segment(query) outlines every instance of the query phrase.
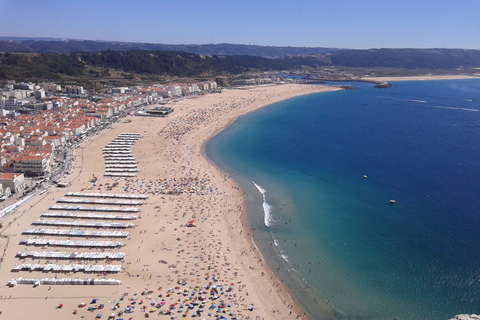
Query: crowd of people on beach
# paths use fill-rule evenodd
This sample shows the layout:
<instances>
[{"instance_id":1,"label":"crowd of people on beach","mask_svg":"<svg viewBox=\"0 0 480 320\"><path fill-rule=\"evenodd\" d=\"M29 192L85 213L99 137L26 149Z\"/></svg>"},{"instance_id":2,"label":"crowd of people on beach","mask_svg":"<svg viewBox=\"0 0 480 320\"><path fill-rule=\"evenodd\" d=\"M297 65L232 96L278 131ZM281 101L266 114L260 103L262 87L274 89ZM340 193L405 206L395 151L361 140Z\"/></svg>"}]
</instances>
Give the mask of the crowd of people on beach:
<instances>
[{"instance_id":1,"label":"crowd of people on beach","mask_svg":"<svg viewBox=\"0 0 480 320\"><path fill-rule=\"evenodd\" d=\"M212 184L208 178L188 177L181 177L179 178L174 178L168 179L164 178L152 179L148 180L144 179L125 178L125 183L124 192L137 194L162 195L176 195L184 193L187 193L199 195L211 194L218 189Z\"/></svg>"},{"instance_id":2,"label":"crowd of people on beach","mask_svg":"<svg viewBox=\"0 0 480 320\"><path fill-rule=\"evenodd\" d=\"M265 101L271 100L275 93L260 95L253 90L245 90L245 95L235 95L221 102L189 108L187 100L179 101L176 110L187 109L184 115L159 119L142 118L144 145L135 145L139 152L133 150L142 170L137 177L102 177L91 186L91 181L82 183L90 190L108 186L108 190L122 193L148 195L131 235L125 239L125 259L118 277L123 279L121 286L98 296L85 295L77 299L60 299L52 293L49 302L54 299L58 309L74 313L76 319L93 319L97 313L105 315L101 319L135 318L172 319L188 319L192 318L209 319L298 319L301 315L288 297L282 298L284 304L267 302L269 296L283 295L281 281L264 269L264 262L251 240L253 233L248 229L241 197L242 191L232 182L227 174L214 170L212 164L205 161L199 161L198 145L206 141L214 132L203 128L219 130L239 115L251 110L244 106L253 104L260 105ZM162 130L155 127L162 120ZM263 286L257 286L256 275ZM242 250L238 256L237 244ZM116 253L118 248L102 250L110 250ZM99 280L106 275L98 274Z\"/></svg>"},{"instance_id":3,"label":"crowd of people on beach","mask_svg":"<svg viewBox=\"0 0 480 320\"><path fill-rule=\"evenodd\" d=\"M212 116L216 114L220 111L219 108L212 107L208 109L202 108L204 109L193 110L188 114L183 116L179 116L175 118L175 120L165 127L161 129L158 133L160 136L164 136L166 138L171 138L178 141L181 137L195 129L198 126L208 124L212 120Z\"/></svg>"},{"instance_id":4,"label":"crowd of people on beach","mask_svg":"<svg viewBox=\"0 0 480 320\"><path fill-rule=\"evenodd\" d=\"M248 97L241 97L232 99L229 101L214 104L207 108L201 108L194 110L192 110L187 114L183 116L178 116L166 126L159 131L158 135L162 137L169 138L179 141L183 136L202 125L207 125L213 122L217 122L221 116L225 115L232 110L237 109L245 105L251 104L271 98L271 95L266 95L261 98L253 94Z\"/></svg>"}]
</instances>

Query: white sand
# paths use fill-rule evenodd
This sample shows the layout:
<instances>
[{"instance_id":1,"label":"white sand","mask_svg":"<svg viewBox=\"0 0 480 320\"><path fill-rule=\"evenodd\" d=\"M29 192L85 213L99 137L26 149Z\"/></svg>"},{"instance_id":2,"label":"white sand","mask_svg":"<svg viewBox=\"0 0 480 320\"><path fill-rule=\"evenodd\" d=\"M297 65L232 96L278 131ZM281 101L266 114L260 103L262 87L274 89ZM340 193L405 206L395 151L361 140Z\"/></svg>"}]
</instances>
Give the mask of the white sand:
<instances>
[{"instance_id":1,"label":"white sand","mask_svg":"<svg viewBox=\"0 0 480 320\"><path fill-rule=\"evenodd\" d=\"M295 319L304 312L289 297L264 264L251 242L242 192L232 180L205 159L201 152L202 145L217 132L242 115L269 104L299 95L336 89L329 86L290 85L252 87L241 90L223 90L223 93L185 99L168 105L176 109L168 118L159 118L130 116L132 123L118 123L90 139L75 151L77 162L72 174L65 178L73 184L63 189L53 187L43 196L37 196L4 221L7 226L0 241L6 247L0 267L0 319L94 319L99 312L106 319L114 305L126 293L125 299L120 302L120 311L133 302L129 300L138 292L134 313L122 315L124 319L146 317L139 309L145 305L149 311L153 301L159 303L163 298L166 306L179 301L173 314L182 319L182 313L177 313L179 304L192 295L193 289L197 286L197 298L201 296L199 291L211 282L210 287L217 286L219 299L210 301L210 291L204 289L205 309L200 318L207 318L212 303L220 304L220 299L231 305L223 315L231 319L230 312L239 318L252 319ZM87 251L83 249L25 247L18 244L21 239L34 237L20 235L23 229L33 227L29 225L68 191L78 191L90 187L92 192L105 192L105 183L111 184L116 181L120 184L110 193L124 193L127 185L129 192L150 192L149 197L141 208L141 219L135 220L136 229L128 229L132 235L123 241L128 245L112 251L126 252L126 258L122 263L124 270L120 273L105 276L123 281L120 286L40 286L19 285L13 288L6 287L7 281L13 278L51 278L55 274L35 272L9 272L14 264L21 263L14 255L20 251ZM140 170L136 178L104 178L105 162L102 155L102 148L122 132L138 132L144 136L131 148ZM181 178L190 179L190 184L206 194L184 193L177 195L158 194L163 179L177 179L176 188L181 188L178 182ZM77 273L73 274L58 274L57 278L102 278L102 275ZM149 314L152 319L170 319L168 315L159 315L157 310ZM106 305L103 310L87 311L88 306ZM196 220L195 227L186 227L187 220ZM95 186L89 181L93 175L99 178ZM46 263L45 260L35 261L28 259L24 263ZM173 294L167 297L167 289L176 287ZM87 302L87 307L78 309L79 302ZM190 319L197 306L184 317ZM89 304L92 298L98 298L97 304ZM189 290L188 297L180 293L185 289ZM66 265L69 261L49 261ZM254 307L253 311L246 310L251 303ZM106 264L104 260L91 264ZM141 295L144 290L153 293ZM111 264L120 264L112 260Z\"/></svg>"}]
</instances>

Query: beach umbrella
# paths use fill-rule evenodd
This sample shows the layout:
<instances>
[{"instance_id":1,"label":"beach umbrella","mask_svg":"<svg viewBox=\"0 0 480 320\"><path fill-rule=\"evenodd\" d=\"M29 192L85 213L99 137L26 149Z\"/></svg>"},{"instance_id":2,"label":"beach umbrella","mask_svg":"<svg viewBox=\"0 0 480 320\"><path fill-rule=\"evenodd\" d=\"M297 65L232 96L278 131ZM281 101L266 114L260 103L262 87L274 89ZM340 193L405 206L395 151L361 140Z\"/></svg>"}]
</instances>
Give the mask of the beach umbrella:
<instances>
[{"instance_id":1,"label":"beach umbrella","mask_svg":"<svg viewBox=\"0 0 480 320\"><path fill-rule=\"evenodd\" d=\"M102 316L102 314L97 314L96 318L101 318Z\"/></svg>"}]
</instances>

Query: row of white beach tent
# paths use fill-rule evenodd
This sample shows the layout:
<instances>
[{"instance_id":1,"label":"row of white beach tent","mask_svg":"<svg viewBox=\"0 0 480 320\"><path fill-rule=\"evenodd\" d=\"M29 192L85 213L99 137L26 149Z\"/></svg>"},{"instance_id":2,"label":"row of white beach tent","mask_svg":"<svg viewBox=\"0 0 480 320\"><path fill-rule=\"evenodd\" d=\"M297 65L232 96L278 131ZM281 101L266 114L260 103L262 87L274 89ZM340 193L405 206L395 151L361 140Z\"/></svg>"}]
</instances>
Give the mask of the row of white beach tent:
<instances>
[{"instance_id":1,"label":"row of white beach tent","mask_svg":"<svg viewBox=\"0 0 480 320\"><path fill-rule=\"evenodd\" d=\"M74 248L119 248L125 245L123 242L113 241L102 241L80 240L69 240L47 239L20 239L20 245L35 246L65 247Z\"/></svg>"},{"instance_id":2,"label":"row of white beach tent","mask_svg":"<svg viewBox=\"0 0 480 320\"><path fill-rule=\"evenodd\" d=\"M107 169L124 168L137 168L137 165L135 164L117 164L111 165L113 164L107 164L106 167Z\"/></svg>"},{"instance_id":3,"label":"row of white beach tent","mask_svg":"<svg viewBox=\"0 0 480 320\"><path fill-rule=\"evenodd\" d=\"M110 157L105 157L106 159L106 164L109 161L134 161L134 163L138 163L138 161L137 161L132 157L112 157L108 156Z\"/></svg>"},{"instance_id":4,"label":"row of white beach tent","mask_svg":"<svg viewBox=\"0 0 480 320\"><path fill-rule=\"evenodd\" d=\"M117 140L115 139L105 146L120 146L131 145L135 144L135 142L139 139L123 139Z\"/></svg>"},{"instance_id":5,"label":"row of white beach tent","mask_svg":"<svg viewBox=\"0 0 480 320\"><path fill-rule=\"evenodd\" d=\"M78 248L89 251L85 252L45 251L27 251L17 253L17 258L22 259L30 258L37 259L81 261L115 260L120 261L125 258L125 253L113 252L104 252L104 249L116 249L124 246L124 242L101 240L74 240L44 239L45 236L76 238L74 237L95 238L126 238L130 236L130 232L107 230L95 230L89 231L82 228L98 228L119 229L132 228L136 225L128 222L100 221L83 221L74 219L117 220L133 220L139 217L128 213L140 212L139 208L134 206L143 204L142 199L148 199L147 195L98 193L70 192L56 201L60 203L67 203L67 205L57 204L51 206L52 211L41 214L42 218L63 218L63 220L49 219L40 219L33 221L32 225L47 226L55 226L51 228L30 228L23 230L22 234L35 237L35 239L20 239L20 245L42 247L51 247ZM121 265L67 264L50 264L45 264L16 264L11 271L76 272L91 272L98 273L121 272ZM127 161L128 166L120 166L123 170L136 169L136 162L129 150L130 146L142 135L127 135L126 141L119 141L104 149L107 152L113 152L104 156L107 162L114 162ZM120 281L113 279L32 279L24 280L20 278L11 280L10 285L29 283L34 285L49 284L74 285L78 284L89 285L101 284L105 285L120 284ZM115 172L111 175L122 175L135 176L126 172ZM75 228L66 230L54 227L64 227ZM93 252L92 249L101 249L100 252Z\"/></svg>"},{"instance_id":6,"label":"row of white beach tent","mask_svg":"<svg viewBox=\"0 0 480 320\"><path fill-rule=\"evenodd\" d=\"M121 141L113 141L113 140L105 146L104 149L113 148L118 148L116 147L125 148L129 148L134 144L135 144L137 140Z\"/></svg>"},{"instance_id":7,"label":"row of white beach tent","mask_svg":"<svg viewBox=\"0 0 480 320\"><path fill-rule=\"evenodd\" d=\"M104 149L117 148L126 148L130 149L130 148L134 143L135 145L136 140L132 140L130 141L112 141L105 146Z\"/></svg>"},{"instance_id":8,"label":"row of white beach tent","mask_svg":"<svg viewBox=\"0 0 480 320\"><path fill-rule=\"evenodd\" d=\"M86 273L99 272L116 273L121 271L121 265L103 265L81 264L70 264L66 265L50 264L17 264L12 267L11 272L27 271L31 271L54 272L84 272Z\"/></svg>"},{"instance_id":9,"label":"row of white beach tent","mask_svg":"<svg viewBox=\"0 0 480 320\"><path fill-rule=\"evenodd\" d=\"M141 138L142 136L142 134L140 133L134 133L124 132L126 133L122 133L118 136L136 137L137 137Z\"/></svg>"},{"instance_id":10,"label":"row of white beach tent","mask_svg":"<svg viewBox=\"0 0 480 320\"><path fill-rule=\"evenodd\" d=\"M104 157L106 161L121 161L125 160L130 161L135 161L135 159L132 154L128 155L124 154L105 154Z\"/></svg>"},{"instance_id":11,"label":"row of white beach tent","mask_svg":"<svg viewBox=\"0 0 480 320\"><path fill-rule=\"evenodd\" d=\"M136 142L136 141L140 139L139 137L123 137L117 136L117 137L113 139L110 143L111 144L127 143L131 143L132 144Z\"/></svg>"},{"instance_id":12,"label":"row of white beach tent","mask_svg":"<svg viewBox=\"0 0 480 320\"><path fill-rule=\"evenodd\" d=\"M110 142L110 143L104 146L102 150L104 151L109 150L131 150L131 146L136 142L127 143L129 142L116 143Z\"/></svg>"},{"instance_id":13,"label":"row of white beach tent","mask_svg":"<svg viewBox=\"0 0 480 320\"><path fill-rule=\"evenodd\" d=\"M141 138L139 137L133 137L121 136L117 136L117 137L113 139L110 143L134 143Z\"/></svg>"},{"instance_id":14,"label":"row of white beach tent","mask_svg":"<svg viewBox=\"0 0 480 320\"><path fill-rule=\"evenodd\" d=\"M139 169L127 168L108 168L107 167L106 172L139 172Z\"/></svg>"},{"instance_id":15,"label":"row of white beach tent","mask_svg":"<svg viewBox=\"0 0 480 320\"><path fill-rule=\"evenodd\" d=\"M123 199L104 199L102 198L98 199L94 199L88 198L90 199L74 198L60 198L56 201L59 203L72 203L93 204L118 205L143 205L143 201L139 200Z\"/></svg>"},{"instance_id":16,"label":"row of white beach tent","mask_svg":"<svg viewBox=\"0 0 480 320\"><path fill-rule=\"evenodd\" d=\"M64 218L79 219L77 218L85 219L108 220L134 220L138 218L138 215L126 215L106 214L84 213L59 212L45 212L41 214L41 217L56 218Z\"/></svg>"},{"instance_id":17,"label":"row of white beach tent","mask_svg":"<svg viewBox=\"0 0 480 320\"><path fill-rule=\"evenodd\" d=\"M133 173L117 172L107 172L103 175L106 177L134 177L137 175Z\"/></svg>"},{"instance_id":18,"label":"row of white beach tent","mask_svg":"<svg viewBox=\"0 0 480 320\"><path fill-rule=\"evenodd\" d=\"M117 150L115 149L103 150L103 153L106 154L110 155L111 154L119 154L123 155L125 154L129 155L133 155L129 147L127 150Z\"/></svg>"},{"instance_id":19,"label":"row of white beach tent","mask_svg":"<svg viewBox=\"0 0 480 320\"><path fill-rule=\"evenodd\" d=\"M109 164L136 164L139 162L135 160L107 160L106 162L107 166Z\"/></svg>"},{"instance_id":20,"label":"row of white beach tent","mask_svg":"<svg viewBox=\"0 0 480 320\"><path fill-rule=\"evenodd\" d=\"M133 158L133 153L130 151L113 151L111 152L104 152L103 155L104 158L120 158L124 157Z\"/></svg>"},{"instance_id":21,"label":"row of white beach tent","mask_svg":"<svg viewBox=\"0 0 480 320\"><path fill-rule=\"evenodd\" d=\"M133 158L133 154L130 152L115 152L111 153L106 153L102 156L107 159L108 158L118 159L119 158L127 158L131 159Z\"/></svg>"},{"instance_id":22,"label":"row of white beach tent","mask_svg":"<svg viewBox=\"0 0 480 320\"><path fill-rule=\"evenodd\" d=\"M115 153L119 154L126 153L130 154L131 152L130 148L128 147L120 147L110 148L104 147L103 152L104 154Z\"/></svg>"},{"instance_id":23,"label":"row of white beach tent","mask_svg":"<svg viewBox=\"0 0 480 320\"><path fill-rule=\"evenodd\" d=\"M64 194L66 195L64 196L74 197L86 197L107 198L112 198L137 199L147 199L148 195L126 194L101 193L83 192L68 192Z\"/></svg>"},{"instance_id":24,"label":"row of white beach tent","mask_svg":"<svg viewBox=\"0 0 480 320\"><path fill-rule=\"evenodd\" d=\"M21 234L28 235L52 236L75 237L96 237L117 238L125 238L129 236L129 232L119 231L94 231L76 230L54 229L47 229L38 228L34 229L25 229Z\"/></svg>"},{"instance_id":25,"label":"row of white beach tent","mask_svg":"<svg viewBox=\"0 0 480 320\"><path fill-rule=\"evenodd\" d=\"M128 148L129 149L124 149L116 148L114 149L104 149L103 152L104 156L108 156L112 154L116 154L127 155L132 154L131 150Z\"/></svg>"},{"instance_id":26,"label":"row of white beach tent","mask_svg":"<svg viewBox=\"0 0 480 320\"><path fill-rule=\"evenodd\" d=\"M131 146L135 143L135 141L129 142L113 142L113 141L103 147L103 150L118 149L123 149L130 150Z\"/></svg>"},{"instance_id":27,"label":"row of white beach tent","mask_svg":"<svg viewBox=\"0 0 480 320\"><path fill-rule=\"evenodd\" d=\"M133 155L130 150L105 150L102 152L106 155L104 156L112 156L116 155L127 156L131 155L132 157Z\"/></svg>"},{"instance_id":28,"label":"row of white beach tent","mask_svg":"<svg viewBox=\"0 0 480 320\"><path fill-rule=\"evenodd\" d=\"M64 205L60 205L56 204L49 207L51 208L48 209L55 210L59 210L80 211L95 211L116 212L138 212L141 210L137 207L118 207L120 206L112 207L107 207L101 206L103 207L93 206L86 206Z\"/></svg>"},{"instance_id":29,"label":"row of white beach tent","mask_svg":"<svg viewBox=\"0 0 480 320\"><path fill-rule=\"evenodd\" d=\"M136 141L142 137L140 133L122 133L113 140L106 146L103 149L104 156L107 164L111 163L111 161L131 160L135 161L131 153L130 148ZM139 170L136 166L123 167L119 166L115 167L107 166L104 175L106 177L134 177ZM128 147L120 145L126 143L131 143ZM128 155L131 159L124 159L127 157L122 157L122 155Z\"/></svg>"},{"instance_id":30,"label":"row of white beach tent","mask_svg":"<svg viewBox=\"0 0 480 320\"><path fill-rule=\"evenodd\" d=\"M25 284L37 286L40 285L120 285L122 281L114 279L75 279L65 278L59 279L55 278L35 279L27 279L20 278L16 279L8 280L7 286L12 287L18 285Z\"/></svg>"},{"instance_id":31,"label":"row of white beach tent","mask_svg":"<svg viewBox=\"0 0 480 320\"><path fill-rule=\"evenodd\" d=\"M24 259L28 258L35 259L53 259L76 260L123 260L125 257L125 253L115 252L69 252L47 251L26 251L24 252L18 252L16 256L17 258Z\"/></svg>"},{"instance_id":32,"label":"row of white beach tent","mask_svg":"<svg viewBox=\"0 0 480 320\"><path fill-rule=\"evenodd\" d=\"M132 228L136 225L132 223L114 222L105 222L89 221L73 220L75 221L69 220L35 220L31 225L53 226L74 227L97 228L103 228L120 229Z\"/></svg>"}]
</instances>

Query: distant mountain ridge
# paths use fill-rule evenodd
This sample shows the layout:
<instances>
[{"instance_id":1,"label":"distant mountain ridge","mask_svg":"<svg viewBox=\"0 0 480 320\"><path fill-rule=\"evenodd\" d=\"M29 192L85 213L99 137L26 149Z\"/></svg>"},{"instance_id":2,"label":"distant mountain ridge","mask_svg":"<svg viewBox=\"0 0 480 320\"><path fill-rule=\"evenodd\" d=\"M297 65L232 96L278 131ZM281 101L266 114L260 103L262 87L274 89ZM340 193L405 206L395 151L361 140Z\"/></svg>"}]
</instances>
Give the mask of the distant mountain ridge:
<instances>
[{"instance_id":1,"label":"distant mountain ridge","mask_svg":"<svg viewBox=\"0 0 480 320\"><path fill-rule=\"evenodd\" d=\"M82 77L99 79L108 76L110 69L125 73L122 77L133 77L134 73L159 77L175 76L180 77L193 77L203 75L235 75L252 72L261 72L285 70L306 73L317 73L342 77L343 72L359 75L375 73L399 75L400 69L402 74L409 73L419 74L432 73L478 74L480 69L480 50L458 49L371 49L364 50L284 47L273 47L250 45L218 44L204 45L175 45L88 41L78 40L33 40L0 40L0 79L28 79L32 78L57 79L64 77ZM383 70L374 72L375 68Z\"/></svg>"},{"instance_id":2,"label":"distant mountain ridge","mask_svg":"<svg viewBox=\"0 0 480 320\"><path fill-rule=\"evenodd\" d=\"M324 54L344 50L336 48L313 47L267 46L254 45L232 44L225 43L219 44L186 44L178 45L154 43L145 43L106 41L81 40L67 39L4 37L0 37L0 52L25 52L46 53L69 54L73 52L99 52L108 50L117 51L142 50L153 51L180 51L204 55L245 55L265 57L280 57L296 55L305 55Z\"/></svg>"}]
</instances>

